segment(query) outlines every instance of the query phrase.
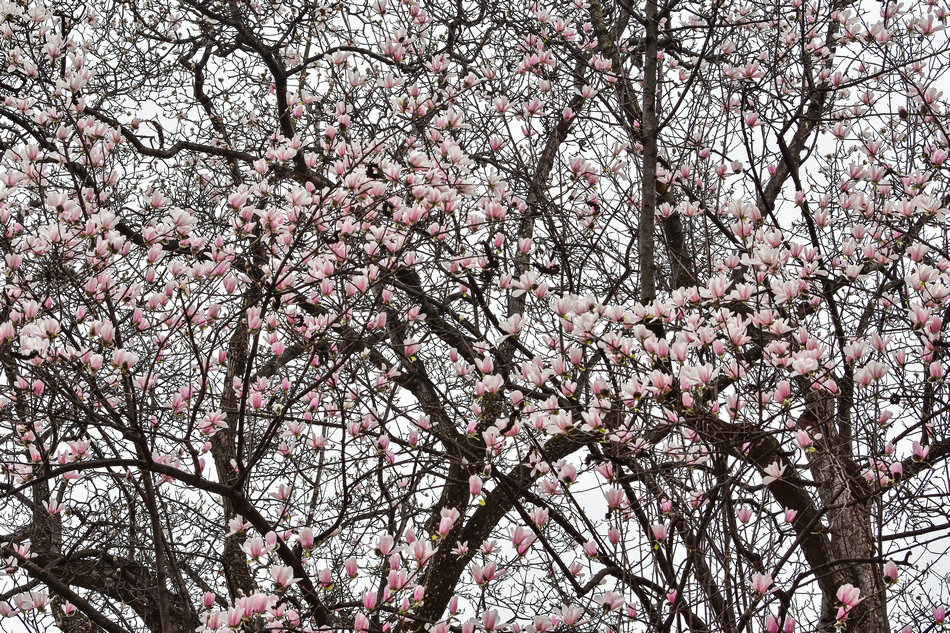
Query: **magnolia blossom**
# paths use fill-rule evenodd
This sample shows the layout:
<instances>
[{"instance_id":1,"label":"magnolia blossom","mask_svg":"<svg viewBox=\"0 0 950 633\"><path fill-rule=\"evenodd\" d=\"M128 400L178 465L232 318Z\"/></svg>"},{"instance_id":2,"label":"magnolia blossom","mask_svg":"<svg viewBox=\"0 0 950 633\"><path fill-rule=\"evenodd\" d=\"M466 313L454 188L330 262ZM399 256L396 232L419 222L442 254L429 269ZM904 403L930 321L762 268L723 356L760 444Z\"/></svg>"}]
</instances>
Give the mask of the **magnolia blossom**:
<instances>
[{"instance_id":1,"label":"magnolia blossom","mask_svg":"<svg viewBox=\"0 0 950 633\"><path fill-rule=\"evenodd\" d=\"M129 369L138 362L139 356L132 352L122 349L116 349L113 354L113 364L118 368L125 370Z\"/></svg>"},{"instance_id":2,"label":"magnolia blossom","mask_svg":"<svg viewBox=\"0 0 950 633\"><path fill-rule=\"evenodd\" d=\"M845 584L838 587L836 595L839 601L845 608L849 610L865 599L861 595L861 589L850 584Z\"/></svg>"},{"instance_id":3,"label":"magnolia blossom","mask_svg":"<svg viewBox=\"0 0 950 633\"><path fill-rule=\"evenodd\" d=\"M603 594L599 595L594 598L594 602L601 605L605 611L610 612L616 611L622 608L624 604L624 600L621 595L611 591L608 591Z\"/></svg>"},{"instance_id":4,"label":"magnolia blossom","mask_svg":"<svg viewBox=\"0 0 950 633\"><path fill-rule=\"evenodd\" d=\"M771 589L773 582L772 578L770 574L754 573L750 583L754 592L765 595L766 594L771 593Z\"/></svg>"},{"instance_id":5,"label":"magnolia blossom","mask_svg":"<svg viewBox=\"0 0 950 633\"><path fill-rule=\"evenodd\" d=\"M477 475L471 475L469 479L469 492L472 497L476 497L480 495L482 490L483 484L481 478Z\"/></svg>"},{"instance_id":6,"label":"magnolia blossom","mask_svg":"<svg viewBox=\"0 0 950 633\"><path fill-rule=\"evenodd\" d=\"M515 548L519 556L525 555L530 547L537 538L536 534L530 530L518 525L512 529L510 533L512 544Z\"/></svg>"},{"instance_id":7,"label":"magnolia blossom","mask_svg":"<svg viewBox=\"0 0 950 633\"><path fill-rule=\"evenodd\" d=\"M450 531L460 515L459 511L454 508L443 508L440 513L441 514L440 521L438 528L438 534L443 537L447 535Z\"/></svg>"},{"instance_id":8,"label":"magnolia blossom","mask_svg":"<svg viewBox=\"0 0 950 633\"><path fill-rule=\"evenodd\" d=\"M270 569L271 576L277 586L281 588L286 588L300 581L300 578L293 577L294 571L292 567L286 566L275 566Z\"/></svg>"},{"instance_id":9,"label":"magnolia blossom","mask_svg":"<svg viewBox=\"0 0 950 633\"><path fill-rule=\"evenodd\" d=\"M748 505L744 505L737 511L736 515L741 523L746 524L751 520L753 513L751 509Z\"/></svg>"},{"instance_id":10,"label":"magnolia blossom","mask_svg":"<svg viewBox=\"0 0 950 633\"><path fill-rule=\"evenodd\" d=\"M777 462L773 462L764 469L766 474L763 478L763 482L767 485L781 478L785 470L785 465Z\"/></svg>"},{"instance_id":11,"label":"magnolia blossom","mask_svg":"<svg viewBox=\"0 0 950 633\"><path fill-rule=\"evenodd\" d=\"M390 534L382 534L377 538L376 551L382 556L388 556L392 551L396 540Z\"/></svg>"},{"instance_id":12,"label":"magnolia blossom","mask_svg":"<svg viewBox=\"0 0 950 633\"><path fill-rule=\"evenodd\" d=\"M667 528L664 524L656 524L651 526L651 530L653 537L657 540L661 541L666 539L668 535Z\"/></svg>"},{"instance_id":13,"label":"magnolia blossom","mask_svg":"<svg viewBox=\"0 0 950 633\"><path fill-rule=\"evenodd\" d=\"M241 547L251 559L258 559L267 552L263 539L259 537L253 537L245 540Z\"/></svg>"},{"instance_id":14,"label":"magnolia blossom","mask_svg":"<svg viewBox=\"0 0 950 633\"><path fill-rule=\"evenodd\" d=\"M227 428L227 424L225 421L226 415L221 411L212 411L205 415L199 422L199 429L203 435L211 436L223 429Z\"/></svg>"},{"instance_id":15,"label":"magnolia blossom","mask_svg":"<svg viewBox=\"0 0 950 633\"><path fill-rule=\"evenodd\" d=\"M562 623L566 626L572 626L578 623L584 611L580 606L563 604L563 606L554 608L555 614L559 617Z\"/></svg>"},{"instance_id":16,"label":"magnolia blossom","mask_svg":"<svg viewBox=\"0 0 950 633\"><path fill-rule=\"evenodd\" d=\"M884 575L886 581L890 584L895 584L898 580L898 570L897 566L895 562L890 560L885 563L883 570Z\"/></svg>"},{"instance_id":17,"label":"magnolia blossom","mask_svg":"<svg viewBox=\"0 0 950 633\"><path fill-rule=\"evenodd\" d=\"M497 610L492 609L484 612L482 615L482 620L484 627L487 631L492 631L499 627L498 626L501 618Z\"/></svg>"}]
</instances>

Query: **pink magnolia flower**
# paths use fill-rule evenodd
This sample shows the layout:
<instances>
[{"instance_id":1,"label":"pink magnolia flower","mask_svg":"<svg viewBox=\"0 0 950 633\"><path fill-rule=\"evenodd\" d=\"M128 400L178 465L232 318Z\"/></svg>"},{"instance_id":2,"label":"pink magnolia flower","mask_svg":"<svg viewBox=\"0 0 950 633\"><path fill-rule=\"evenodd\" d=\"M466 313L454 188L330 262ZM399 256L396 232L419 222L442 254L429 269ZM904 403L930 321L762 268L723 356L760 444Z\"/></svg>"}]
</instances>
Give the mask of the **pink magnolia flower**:
<instances>
[{"instance_id":1,"label":"pink magnolia flower","mask_svg":"<svg viewBox=\"0 0 950 633\"><path fill-rule=\"evenodd\" d=\"M128 370L138 362L139 358L137 354L123 349L116 349L113 355L113 364L118 368L124 370Z\"/></svg>"},{"instance_id":2,"label":"pink magnolia flower","mask_svg":"<svg viewBox=\"0 0 950 633\"><path fill-rule=\"evenodd\" d=\"M241 547L251 559L257 559L267 552L263 540L259 537L253 537L246 540Z\"/></svg>"},{"instance_id":3,"label":"pink magnolia flower","mask_svg":"<svg viewBox=\"0 0 950 633\"><path fill-rule=\"evenodd\" d=\"M447 535L451 530L453 526L458 519L460 515L459 511L454 508L443 508L440 512L440 522L438 528L438 534L443 537Z\"/></svg>"},{"instance_id":4,"label":"pink magnolia flower","mask_svg":"<svg viewBox=\"0 0 950 633\"><path fill-rule=\"evenodd\" d=\"M526 553L537 537L533 532L521 526L517 526L510 533L512 544L515 548L519 556L523 556Z\"/></svg>"},{"instance_id":5,"label":"pink magnolia flower","mask_svg":"<svg viewBox=\"0 0 950 633\"><path fill-rule=\"evenodd\" d=\"M476 497L480 495L483 487L483 483L481 479L478 475L472 475L469 479L469 490L472 497Z\"/></svg>"},{"instance_id":6,"label":"pink magnolia flower","mask_svg":"<svg viewBox=\"0 0 950 633\"><path fill-rule=\"evenodd\" d=\"M434 553L431 542L422 540L416 540L409 546L409 550L413 557L418 563L420 568L424 566Z\"/></svg>"},{"instance_id":7,"label":"pink magnolia flower","mask_svg":"<svg viewBox=\"0 0 950 633\"><path fill-rule=\"evenodd\" d=\"M395 542L394 538L388 534L383 534L378 537L376 549L381 556L387 556L392 552Z\"/></svg>"},{"instance_id":8,"label":"pink magnolia flower","mask_svg":"<svg viewBox=\"0 0 950 633\"><path fill-rule=\"evenodd\" d=\"M299 530L298 535L300 546L304 549L311 549L314 545L314 535L312 529L308 527L304 527Z\"/></svg>"},{"instance_id":9,"label":"pink magnolia flower","mask_svg":"<svg viewBox=\"0 0 950 633\"><path fill-rule=\"evenodd\" d=\"M226 621L227 626L233 629L239 627L244 617L244 612L243 608L233 607L227 612Z\"/></svg>"},{"instance_id":10,"label":"pink magnolia flower","mask_svg":"<svg viewBox=\"0 0 950 633\"><path fill-rule=\"evenodd\" d=\"M494 561L488 561L484 567L473 563L470 569L476 584L480 586L485 586L497 577L499 577L497 565Z\"/></svg>"},{"instance_id":11,"label":"pink magnolia flower","mask_svg":"<svg viewBox=\"0 0 950 633\"><path fill-rule=\"evenodd\" d=\"M933 612L935 622L939 624L943 624L946 619L946 610L944 606L940 606L935 608Z\"/></svg>"},{"instance_id":12,"label":"pink magnolia flower","mask_svg":"<svg viewBox=\"0 0 950 633\"><path fill-rule=\"evenodd\" d=\"M293 568L288 566L275 566L270 569L271 576L275 583L278 587L285 588L297 583L301 579L293 577Z\"/></svg>"},{"instance_id":13,"label":"pink magnolia flower","mask_svg":"<svg viewBox=\"0 0 950 633\"><path fill-rule=\"evenodd\" d=\"M773 580L770 574L754 573L750 583L754 592L764 595L770 593L771 593L770 588L773 584Z\"/></svg>"},{"instance_id":14,"label":"pink magnolia flower","mask_svg":"<svg viewBox=\"0 0 950 633\"><path fill-rule=\"evenodd\" d=\"M747 505L743 505L737 512L737 517L741 523L746 524L751 520L752 516L752 512L751 508Z\"/></svg>"},{"instance_id":15,"label":"pink magnolia flower","mask_svg":"<svg viewBox=\"0 0 950 633\"><path fill-rule=\"evenodd\" d=\"M49 597L47 592L42 590L34 590L29 593L29 600L32 605L32 608L40 611L44 611L49 603Z\"/></svg>"},{"instance_id":16,"label":"pink magnolia flower","mask_svg":"<svg viewBox=\"0 0 950 633\"><path fill-rule=\"evenodd\" d=\"M559 608L555 608L555 613L560 619L565 626L572 626L578 623L583 612L582 608L578 606L574 606L566 604Z\"/></svg>"},{"instance_id":17,"label":"pink magnolia flower","mask_svg":"<svg viewBox=\"0 0 950 633\"><path fill-rule=\"evenodd\" d=\"M595 603L601 604L605 612L611 612L616 611L622 608L624 603L622 596L612 591L609 591L594 598Z\"/></svg>"},{"instance_id":18,"label":"pink magnolia flower","mask_svg":"<svg viewBox=\"0 0 950 633\"><path fill-rule=\"evenodd\" d=\"M844 584L839 587L836 594L839 601L849 610L865 599L860 596L860 588L856 587L851 584Z\"/></svg>"},{"instance_id":19,"label":"pink magnolia flower","mask_svg":"<svg viewBox=\"0 0 950 633\"><path fill-rule=\"evenodd\" d=\"M898 580L898 569L896 563L891 560L885 563L883 570L884 575L886 581L890 584L895 584Z\"/></svg>"},{"instance_id":20,"label":"pink magnolia flower","mask_svg":"<svg viewBox=\"0 0 950 633\"><path fill-rule=\"evenodd\" d=\"M389 572L387 579L389 589L398 591L406 587L409 581L407 573L405 569L398 569L392 568Z\"/></svg>"},{"instance_id":21,"label":"pink magnolia flower","mask_svg":"<svg viewBox=\"0 0 950 633\"><path fill-rule=\"evenodd\" d=\"M605 497L609 509L615 509L619 508L623 505L625 498L624 492L621 488L614 486L606 491Z\"/></svg>"},{"instance_id":22,"label":"pink magnolia flower","mask_svg":"<svg viewBox=\"0 0 950 633\"><path fill-rule=\"evenodd\" d=\"M249 525L245 523L241 515L237 515L228 521L229 532L225 536L230 536L234 534L243 533Z\"/></svg>"},{"instance_id":23,"label":"pink magnolia flower","mask_svg":"<svg viewBox=\"0 0 950 633\"><path fill-rule=\"evenodd\" d=\"M210 436L227 427L225 420L225 416L224 412L218 410L207 413L198 423L201 434Z\"/></svg>"},{"instance_id":24,"label":"pink magnolia flower","mask_svg":"<svg viewBox=\"0 0 950 633\"><path fill-rule=\"evenodd\" d=\"M763 482L767 485L781 478L785 470L785 465L779 464L777 461L772 463L764 469L766 474L763 478Z\"/></svg>"},{"instance_id":25,"label":"pink magnolia flower","mask_svg":"<svg viewBox=\"0 0 950 633\"><path fill-rule=\"evenodd\" d=\"M788 399L791 393L791 386L789 382L785 380L781 380L776 386L773 397L776 402L784 404Z\"/></svg>"},{"instance_id":26,"label":"pink magnolia flower","mask_svg":"<svg viewBox=\"0 0 950 633\"><path fill-rule=\"evenodd\" d=\"M796 433L796 442L800 448L807 451L812 448L813 444L813 440L807 432L803 430L798 430Z\"/></svg>"},{"instance_id":27,"label":"pink magnolia flower","mask_svg":"<svg viewBox=\"0 0 950 633\"><path fill-rule=\"evenodd\" d=\"M493 609L484 612L482 615L483 624L486 630L489 631L495 630L498 626L500 622L500 617L497 611Z\"/></svg>"}]
</instances>

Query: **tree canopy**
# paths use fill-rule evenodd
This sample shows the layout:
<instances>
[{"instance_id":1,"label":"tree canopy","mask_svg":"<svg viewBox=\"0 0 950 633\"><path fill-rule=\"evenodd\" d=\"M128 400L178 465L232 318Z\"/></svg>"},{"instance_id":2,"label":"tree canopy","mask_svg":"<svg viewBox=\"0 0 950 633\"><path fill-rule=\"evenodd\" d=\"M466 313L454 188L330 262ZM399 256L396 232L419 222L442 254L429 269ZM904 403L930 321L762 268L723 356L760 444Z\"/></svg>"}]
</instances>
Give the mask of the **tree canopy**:
<instances>
[{"instance_id":1,"label":"tree canopy","mask_svg":"<svg viewBox=\"0 0 950 633\"><path fill-rule=\"evenodd\" d=\"M929 631L944 623L950 502L947 329L950 305L947 67L946 2L815 0L578 0L548 3L477 0L48 0L0 1L0 253L0 554L0 628L7 631L476 633L849 632Z\"/></svg>"}]
</instances>

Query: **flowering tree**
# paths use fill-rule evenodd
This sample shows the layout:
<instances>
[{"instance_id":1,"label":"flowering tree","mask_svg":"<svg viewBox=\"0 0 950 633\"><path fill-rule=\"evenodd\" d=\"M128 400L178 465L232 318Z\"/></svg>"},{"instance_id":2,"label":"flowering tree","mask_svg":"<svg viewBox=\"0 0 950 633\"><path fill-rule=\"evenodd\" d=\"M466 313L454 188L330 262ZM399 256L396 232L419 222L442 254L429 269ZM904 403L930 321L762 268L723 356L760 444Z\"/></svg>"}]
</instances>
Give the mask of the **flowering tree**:
<instances>
[{"instance_id":1,"label":"flowering tree","mask_svg":"<svg viewBox=\"0 0 950 633\"><path fill-rule=\"evenodd\" d=\"M426 0L318 3L313 0L14 0L0 3L2 40L0 210L4 281L0 295L0 544L6 575L0 609L4 630L123 631L532 631L853 631L930 630L944 620L940 557L947 549L950 437L946 323L950 318L950 249L947 230L948 114L939 88L948 50L945 3L784 2L575 0L573 4Z\"/></svg>"}]
</instances>

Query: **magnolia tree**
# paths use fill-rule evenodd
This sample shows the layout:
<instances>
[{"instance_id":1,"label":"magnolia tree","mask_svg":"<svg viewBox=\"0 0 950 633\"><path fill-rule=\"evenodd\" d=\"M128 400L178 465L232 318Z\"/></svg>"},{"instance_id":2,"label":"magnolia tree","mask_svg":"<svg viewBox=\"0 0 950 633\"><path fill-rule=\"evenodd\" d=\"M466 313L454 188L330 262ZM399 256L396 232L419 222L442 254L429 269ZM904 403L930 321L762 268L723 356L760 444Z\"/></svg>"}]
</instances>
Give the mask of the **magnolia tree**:
<instances>
[{"instance_id":1,"label":"magnolia tree","mask_svg":"<svg viewBox=\"0 0 950 633\"><path fill-rule=\"evenodd\" d=\"M2 37L0 378L0 626L7 631L109 632L350 631L381 633L584 632L932 631L943 624L950 510L950 397L947 390L950 253L947 227L948 111L940 89L947 55L946 2L579 0L546 4L463 0L316 2L312 0L15 0L0 3Z\"/></svg>"}]
</instances>

